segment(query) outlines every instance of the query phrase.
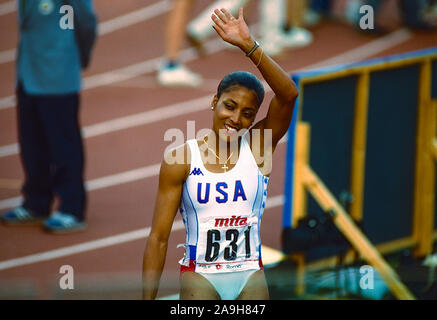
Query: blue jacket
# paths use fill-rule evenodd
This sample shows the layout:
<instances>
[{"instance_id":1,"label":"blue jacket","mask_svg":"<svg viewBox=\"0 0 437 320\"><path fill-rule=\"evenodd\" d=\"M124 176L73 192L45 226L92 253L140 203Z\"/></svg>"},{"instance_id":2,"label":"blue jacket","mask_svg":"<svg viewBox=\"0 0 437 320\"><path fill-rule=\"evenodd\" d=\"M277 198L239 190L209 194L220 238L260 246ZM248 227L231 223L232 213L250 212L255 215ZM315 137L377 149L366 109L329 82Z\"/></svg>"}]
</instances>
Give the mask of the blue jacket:
<instances>
[{"instance_id":1,"label":"blue jacket","mask_svg":"<svg viewBox=\"0 0 437 320\"><path fill-rule=\"evenodd\" d=\"M38 95L75 93L81 90L81 62L79 49L74 32L77 27L77 22L81 17L81 32L96 32L96 17L93 10L92 0L18 0L18 12L20 37L18 51L16 74L16 79L21 82L25 91L29 94ZM67 3L73 7L74 13L74 29L62 29L60 23L61 19L66 13L60 13L60 8Z\"/></svg>"}]
</instances>

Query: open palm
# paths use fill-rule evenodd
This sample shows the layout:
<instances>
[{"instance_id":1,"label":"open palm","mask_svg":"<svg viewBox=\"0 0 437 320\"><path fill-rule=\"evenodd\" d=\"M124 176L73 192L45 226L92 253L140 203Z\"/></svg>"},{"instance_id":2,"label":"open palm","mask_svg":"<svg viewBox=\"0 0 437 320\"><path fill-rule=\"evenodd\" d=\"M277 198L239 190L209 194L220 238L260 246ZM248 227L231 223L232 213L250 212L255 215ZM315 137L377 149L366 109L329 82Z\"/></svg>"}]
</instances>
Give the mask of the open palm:
<instances>
[{"instance_id":1,"label":"open palm","mask_svg":"<svg viewBox=\"0 0 437 320\"><path fill-rule=\"evenodd\" d=\"M242 48L245 43L246 42L251 39L249 29L244 19L243 14L243 8L240 8L239 11L238 20L234 17L225 9L218 10L217 8L214 12L216 14L211 17L215 24L213 27L219 35L223 40L238 47Z\"/></svg>"}]
</instances>

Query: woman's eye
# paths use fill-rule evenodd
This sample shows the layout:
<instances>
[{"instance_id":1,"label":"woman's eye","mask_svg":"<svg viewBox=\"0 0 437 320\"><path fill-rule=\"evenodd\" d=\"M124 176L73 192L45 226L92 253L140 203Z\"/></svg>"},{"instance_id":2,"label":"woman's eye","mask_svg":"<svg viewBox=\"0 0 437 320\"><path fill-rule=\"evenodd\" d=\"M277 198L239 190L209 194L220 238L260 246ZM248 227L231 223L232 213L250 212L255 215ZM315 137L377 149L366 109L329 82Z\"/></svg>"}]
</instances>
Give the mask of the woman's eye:
<instances>
[{"instance_id":1,"label":"woman's eye","mask_svg":"<svg viewBox=\"0 0 437 320\"><path fill-rule=\"evenodd\" d=\"M224 104L227 109L232 110L233 108L234 107L230 105L225 103L226 104Z\"/></svg>"},{"instance_id":2,"label":"woman's eye","mask_svg":"<svg viewBox=\"0 0 437 320\"><path fill-rule=\"evenodd\" d=\"M251 113L244 113L244 116L248 118L252 118L253 116L253 114Z\"/></svg>"}]
</instances>

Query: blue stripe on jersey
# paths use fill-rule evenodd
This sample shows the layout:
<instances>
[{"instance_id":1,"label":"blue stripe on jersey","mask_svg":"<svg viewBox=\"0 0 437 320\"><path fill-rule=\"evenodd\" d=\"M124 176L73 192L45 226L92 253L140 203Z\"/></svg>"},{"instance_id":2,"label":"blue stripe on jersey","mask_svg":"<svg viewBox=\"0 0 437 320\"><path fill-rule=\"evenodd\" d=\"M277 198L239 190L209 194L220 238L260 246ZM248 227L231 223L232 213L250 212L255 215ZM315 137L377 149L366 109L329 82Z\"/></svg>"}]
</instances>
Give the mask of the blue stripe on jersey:
<instances>
[{"instance_id":1,"label":"blue stripe on jersey","mask_svg":"<svg viewBox=\"0 0 437 320\"><path fill-rule=\"evenodd\" d=\"M261 239L260 232L260 227L262 215L261 208L261 206L263 202L264 182L263 176L259 174L258 178L261 178L261 193L258 210L257 214L258 216L258 239ZM259 257L261 260L261 247L260 245L258 249Z\"/></svg>"},{"instance_id":2,"label":"blue stripe on jersey","mask_svg":"<svg viewBox=\"0 0 437 320\"><path fill-rule=\"evenodd\" d=\"M258 209L257 213L259 218L258 222L260 225L263 212L264 208L262 206L264 202L264 192L265 188L264 181L264 176L260 174L259 175L260 182L259 180L260 186L260 195L258 205Z\"/></svg>"},{"instance_id":3,"label":"blue stripe on jersey","mask_svg":"<svg viewBox=\"0 0 437 320\"><path fill-rule=\"evenodd\" d=\"M258 198L259 190L260 183L259 179L260 181L259 177L260 178L258 174L257 181L257 190L256 194L255 199L252 206L252 212L254 212L254 207L255 209L256 202Z\"/></svg>"},{"instance_id":4,"label":"blue stripe on jersey","mask_svg":"<svg viewBox=\"0 0 437 320\"><path fill-rule=\"evenodd\" d=\"M183 200L183 197L181 202L180 209L180 213L182 217L184 224L186 227L187 229L188 227L188 222L186 212L185 204Z\"/></svg>"},{"instance_id":5,"label":"blue stripe on jersey","mask_svg":"<svg viewBox=\"0 0 437 320\"><path fill-rule=\"evenodd\" d=\"M259 221L258 223L260 223L262 215L263 210L264 208L262 206L264 202L264 194L263 194L265 189L264 186L264 181L263 176L260 175L261 179L261 193L259 205L258 211Z\"/></svg>"},{"instance_id":6,"label":"blue stripe on jersey","mask_svg":"<svg viewBox=\"0 0 437 320\"><path fill-rule=\"evenodd\" d=\"M190 260L196 261L194 260L196 260L196 256L197 252L196 253L197 247L198 246L190 245L189 244Z\"/></svg>"},{"instance_id":7,"label":"blue stripe on jersey","mask_svg":"<svg viewBox=\"0 0 437 320\"><path fill-rule=\"evenodd\" d=\"M187 184L185 182L184 186L186 193L187 196L191 204L191 206L196 218L196 244L197 246L198 232L198 215L193 203L192 199L191 198L187 188ZM186 212L187 216L187 219L189 225L188 216L188 212ZM190 234L188 228L187 230L187 235ZM188 239L187 239L188 241L190 240Z\"/></svg>"}]
</instances>

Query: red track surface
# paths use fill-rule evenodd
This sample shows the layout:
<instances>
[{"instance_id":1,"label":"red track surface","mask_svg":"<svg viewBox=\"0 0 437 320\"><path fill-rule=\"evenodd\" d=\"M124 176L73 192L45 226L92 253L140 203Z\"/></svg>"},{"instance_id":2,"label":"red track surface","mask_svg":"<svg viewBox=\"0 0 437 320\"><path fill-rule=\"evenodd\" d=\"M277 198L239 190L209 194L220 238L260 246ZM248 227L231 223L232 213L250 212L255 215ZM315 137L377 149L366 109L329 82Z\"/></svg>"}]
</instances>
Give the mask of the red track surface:
<instances>
[{"instance_id":1,"label":"red track surface","mask_svg":"<svg viewBox=\"0 0 437 320\"><path fill-rule=\"evenodd\" d=\"M69 296L64 293L56 294L60 277L59 268L63 265L73 265L77 281L73 295L88 298L140 298L141 269L145 238L55 259L0 270L0 291L2 299L8 297L3 291L10 291L10 297L20 297L13 292L21 282L32 285L25 296L47 299ZM0 262L77 244L151 226L152 215L158 177L156 176L89 192L89 202L87 216L88 229L82 233L59 236L45 234L39 227L10 227L0 226ZM212 97L216 84L227 73L240 68L259 74L244 56L238 51L223 50L217 53L194 60L187 65L209 80L203 87L192 89L171 89L158 87L154 79L154 73L144 74L132 79L82 91L81 123L83 127L114 119L187 101L208 95ZM186 132L186 121L195 120L196 130L209 127L211 114L203 107L201 111L86 139L86 179L90 180L160 163L164 149L170 144L163 139L166 129L178 128ZM163 35L165 26L165 15L159 16L99 37L90 69L85 73L85 77L109 71L161 56L164 51ZM290 49L276 59L287 71L297 70L340 54L376 39L362 34L348 26L328 21L313 29L315 41L309 46L301 49ZM185 241L185 235L183 229L172 233L170 240L162 287L159 296L178 292L178 262L184 251L175 247ZM95 5L101 22L157 2L156 0L131 0L112 2L110 7L106 0L96 0ZM262 236L263 244L280 250L282 206L277 206L266 210L263 221ZM436 46L437 38L435 33L414 33L410 39L375 55L382 56ZM15 108L0 109L0 146L17 143ZM269 197L282 195L286 144L278 146L274 159L274 168L270 182ZM16 17L14 13L2 16L0 20L0 52L13 48L17 41ZM0 157L0 179L23 179L23 174L19 155ZM14 81L14 62L0 64L1 83L0 88L0 98L13 95ZM20 195L19 189L0 186L0 201ZM107 291L116 291L111 295L92 291L87 284L95 288L111 286ZM254 22L258 19L257 10L252 10L249 19ZM200 12L204 5L199 5L193 14ZM105 279L105 283L95 283L101 276ZM269 93L266 100L272 98Z\"/></svg>"}]
</instances>

